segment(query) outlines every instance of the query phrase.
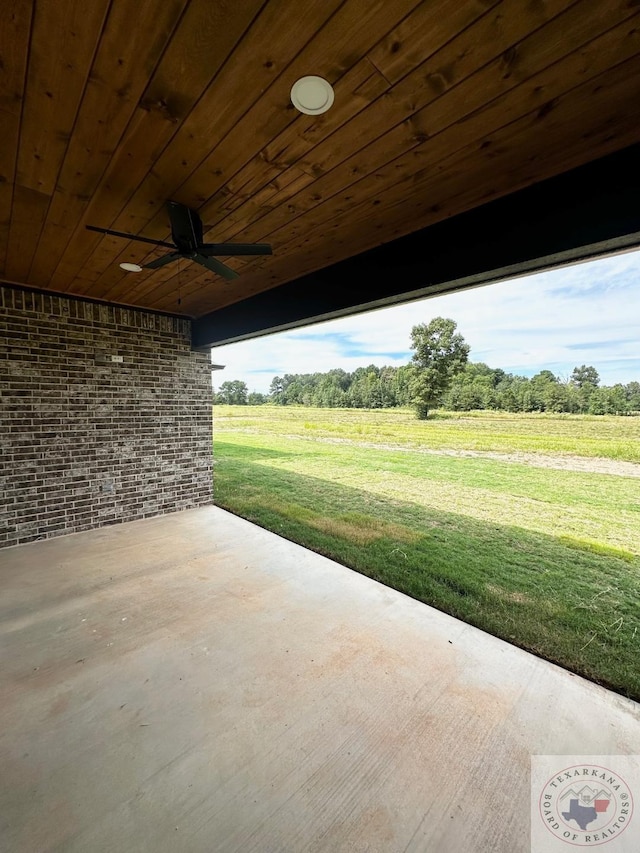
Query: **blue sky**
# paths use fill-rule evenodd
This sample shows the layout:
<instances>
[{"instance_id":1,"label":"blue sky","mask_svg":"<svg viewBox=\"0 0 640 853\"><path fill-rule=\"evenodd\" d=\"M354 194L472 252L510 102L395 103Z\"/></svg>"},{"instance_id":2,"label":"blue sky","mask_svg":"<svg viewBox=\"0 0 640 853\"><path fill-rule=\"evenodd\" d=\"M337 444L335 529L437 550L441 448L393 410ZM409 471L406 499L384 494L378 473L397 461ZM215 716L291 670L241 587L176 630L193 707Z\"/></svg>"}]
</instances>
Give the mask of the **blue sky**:
<instances>
[{"instance_id":1,"label":"blue sky","mask_svg":"<svg viewBox=\"0 0 640 853\"><path fill-rule=\"evenodd\" d=\"M549 369L565 380L577 364L595 365L604 385L640 379L640 252L632 252L457 293L418 301L213 349L212 361L226 365L224 372L214 373L214 384L237 379L245 381L250 391L267 392L273 376L289 373L309 373L339 368L349 371L368 364L401 366L411 360L410 333L412 326L441 316L453 318L471 348L470 359L528 377L543 369Z\"/></svg>"}]
</instances>

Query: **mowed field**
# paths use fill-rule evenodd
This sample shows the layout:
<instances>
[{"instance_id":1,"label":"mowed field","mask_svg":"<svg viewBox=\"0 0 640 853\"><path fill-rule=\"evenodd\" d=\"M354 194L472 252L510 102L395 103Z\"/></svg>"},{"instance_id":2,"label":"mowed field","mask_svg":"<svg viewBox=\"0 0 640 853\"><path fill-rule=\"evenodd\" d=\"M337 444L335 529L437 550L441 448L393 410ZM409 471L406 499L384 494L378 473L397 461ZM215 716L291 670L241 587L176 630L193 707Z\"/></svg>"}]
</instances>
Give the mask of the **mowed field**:
<instances>
[{"instance_id":1,"label":"mowed field","mask_svg":"<svg viewBox=\"0 0 640 853\"><path fill-rule=\"evenodd\" d=\"M485 413L453 414L438 412L427 421L417 421L409 410L350 410L297 407L214 406L214 492L216 504L409 595L640 701L640 418Z\"/></svg>"}]
</instances>

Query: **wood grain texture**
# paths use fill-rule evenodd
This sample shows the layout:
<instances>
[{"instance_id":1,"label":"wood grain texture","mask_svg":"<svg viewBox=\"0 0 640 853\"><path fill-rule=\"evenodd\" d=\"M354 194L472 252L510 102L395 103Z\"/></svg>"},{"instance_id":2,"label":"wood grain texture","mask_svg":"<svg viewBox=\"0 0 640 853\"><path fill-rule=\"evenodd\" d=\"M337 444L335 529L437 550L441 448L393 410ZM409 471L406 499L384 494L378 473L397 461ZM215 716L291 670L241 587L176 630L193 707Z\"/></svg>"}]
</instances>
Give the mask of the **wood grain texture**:
<instances>
[{"instance_id":1,"label":"wood grain texture","mask_svg":"<svg viewBox=\"0 0 640 853\"><path fill-rule=\"evenodd\" d=\"M480 80L470 79L457 105L471 110L469 116L450 116L443 132L437 134L437 123L432 124L433 133L425 143L410 150L408 154L383 166L373 156L383 157L387 148L370 146L367 153L372 157L367 168L357 165L363 151L346 163L338 184L348 184L349 171L355 176L352 185L339 196L322 191L323 186L330 185L331 173L314 184L315 198L308 192L291 201L296 210L290 210L283 229L269 227L278 221L278 210L265 217L257 224L263 226L255 235L281 245L284 255L293 254L312 242L315 234L323 245L344 231L346 221L367 219L377 212L374 207L388 201L402 205L415 191L415 187L425 174L430 175L457 150L463 149L476 138L487 147L492 143L484 139L489 129L498 130L505 118L515 120L525 103L528 110L550 111L554 99L578 80L595 76L609 65L613 49L620 60L637 54L639 37L637 21L635 17L571 54L565 61L556 63L518 85L505 83L500 70L500 61L487 67L479 74ZM497 97L484 108L472 110L478 98L473 93L498 94L501 88L508 91L505 95ZM312 219L304 215L307 199L316 204ZM536 68L531 61L519 65L521 76ZM535 57L533 46L524 44L521 48L522 54ZM544 45L548 43L540 34L528 40ZM572 98L584 98L583 103L589 103L588 97L577 92ZM458 174L462 168L459 162L451 166ZM566 21L555 22L560 33ZM375 181L366 176L375 170ZM330 196L325 202L322 195Z\"/></svg>"},{"instance_id":2,"label":"wood grain texture","mask_svg":"<svg viewBox=\"0 0 640 853\"><path fill-rule=\"evenodd\" d=\"M98 0L89 4L76 0L46 0L36 5L33 26L18 159L17 181L21 186L50 195L54 192L58 175L72 131L77 112L109 5L108 0ZM59 47L55 54L50 48L52 41Z\"/></svg>"},{"instance_id":3,"label":"wood grain texture","mask_svg":"<svg viewBox=\"0 0 640 853\"><path fill-rule=\"evenodd\" d=\"M112 3L90 74L47 218L34 259L30 282L45 282L57 265L66 245L65 237L77 226L120 140L121 136L185 6L186 0L166 0L161 4L148 0L141 0L133 7L128 3ZM132 26L134 20L145 21L145 39L139 39L138 27Z\"/></svg>"},{"instance_id":4,"label":"wood grain texture","mask_svg":"<svg viewBox=\"0 0 640 853\"><path fill-rule=\"evenodd\" d=\"M272 211L276 221L292 222L305 209L314 207L323 200L322 178L325 171L330 171L331 163L339 163L343 150L359 149L370 137L380 139L385 156L399 144L393 137L388 144L384 131L387 127L399 127L404 137L408 137L410 146L417 144L423 136L416 134L413 125L406 126L404 121L419 105L441 95L439 83L433 92L422 84L425 63L421 63L419 68L402 81L399 93L396 88L386 96L375 100L375 121L371 115L372 109L358 112L352 122L348 122L330 135L324 145L316 145L312 152L314 159L310 161L304 157L299 161L302 169L316 178L309 186L308 190L293 201L285 199L278 204L269 204L267 209ZM436 68L446 68L451 55L459 55L468 62L459 73L463 74L465 68L475 68L479 49L464 27L469 22L469 11L464 16L454 15L451 23L455 31L462 27L462 36L444 45L445 57L436 49L441 43L432 39L430 49L437 56ZM488 45L483 44L481 56L493 55L510 46L513 39L526 30L526 25L518 18L508 25L503 24L504 14L493 12L481 18L482 33L493 39ZM362 175L370 174L377 163L370 167L350 164L337 178L339 187L348 184ZM238 236L250 222L240 219L236 230L209 231L209 239L215 239L215 233ZM548 16L567 5L567 0L556 0L546 6L544 12ZM216 197L204 206L201 211L207 224L216 208ZM275 233L272 216L258 226L266 233ZM116 298L128 285L124 280L120 286L108 291L109 298ZM325 150L330 159L320 166L317 152ZM503 33L503 42L494 40L497 32ZM264 208L257 209L257 218L264 216ZM476 18L481 14L482 8L475 7ZM436 6L435 11L442 15L443 7ZM433 14L430 10L428 21L434 21ZM253 262L251 268L256 269L260 263ZM250 239L254 239L253 231L249 230ZM165 278L172 274L167 269ZM446 36L440 35L440 39L446 41ZM435 76L431 68L428 74Z\"/></svg>"},{"instance_id":5,"label":"wood grain texture","mask_svg":"<svg viewBox=\"0 0 640 853\"><path fill-rule=\"evenodd\" d=\"M585 84L584 91L592 99L593 111L588 125L581 124L573 139L567 137L565 120L572 115L570 98L558 98L554 108L541 115L538 109L497 133L476 141L441 163L440 168L415 185L411 178L400 184L385 206L368 203L335 216L322 231L322 238L303 242L296 253L297 268L309 273L359 252L363 251L487 202L534 183L531 175L550 177L567 170L580 153L587 163L592 153L603 156L637 141L640 118L640 60L636 57L618 68ZM245 274L242 279L251 294L261 292L284 280L285 270L271 266L263 270ZM203 285L199 293L185 294L182 304L187 311L202 298L206 300L210 311L222 306ZM631 109L627 99L630 92L635 95L635 106ZM610 128L616 125L619 135L612 137ZM227 293L226 305L236 301Z\"/></svg>"},{"instance_id":6,"label":"wood grain texture","mask_svg":"<svg viewBox=\"0 0 640 853\"><path fill-rule=\"evenodd\" d=\"M299 11L286 0L277 0L266 5L215 80L183 123L129 201L125 213L112 223L113 228L137 233L148 224L151 214L161 211L156 228L145 228L145 235L165 240L169 230L164 204L168 198L186 201L175 191L212 148L212 141L222 138L245 113L278 74L294 51L291 43L293 38L306 42L339 4L337 0L328 3L317 0L306 9L304 25L296 26ZM108 292L113 282L113 274L109 269L102 278L97 269L96 292ZM95 270L90 258L83 273L91 277ZM253 85L247 85L247 75L251 75Z\"/></svg>"},{"instance_id":7,"label":"wood grain texture","mask_svg":"<svg viewBox=\"0 0 640 853\"><path fill-rule=\"evenodd\" d=\"M262 0L247 0L241 4L226 1L213 4L207 0L192 0L181 19L146 88L115 152L87 208L84 218L87 222L109 228L115 221L136 189L212 81L259 10ZM100 271L119 253L120 243L110 253L111 245L86 231L83 222L76 227L71 240L52 277L52 286L66 289L95 250Z\"/></svg>"},{"instance_id":8,"label":"wood grain texture","mask_svg":"<svg viewBox=\"0 0 640 853\"><path fill-rule=\"evenodd\" d=\"M293 122L297 123L296 138L303 141L304 150L305 131L296 120L298 114L289 101L291 87L295 80L308 73L309 69L322 68L324 76L336 89L339 105L322 120L312 122L311 140L322 127L328 135L338 126L388 87L386 80L375 74L368 62L360 71L355 86L349 74L355 65L362 64L361 59L389 28L393 21L416 5L416 0L397 0L393 4L380 0L361 0L342 5L285 69L253 107L211 153L180 189L188 199L195 195L203 202L210 200L223 185L225 175L233 176L246 163L247 151L244 140L251 137L253 146L258 146L260 161L277 169L279 174L286 171L287 165L300 162L301 150L285 150L282 135L289 142ZM345 76L356 94L338 85ZM223 180L206 181L207 173L217 176L221 170ZM206 220L211 221L207 205L201 211ZM226 188L226 195L234 195L234 185ZM268 147L273 140L276 144L275 149ZM374 84L364 88L365 80ZM305 116L307 129L311 124ZM362 81L362 69L367 77Z\"/></svg>"},{"instance_id":9,"label":"wood grain texture","mask_svg":"<svg viewBox=\"0 0 640 853\"><path fill-rule=\"evenodd\" d=\"M98 0L89 6L77 0L47 0L35 6L30 46L29 65L21 123L16 180L18 192L15 197L6 268L8 277L23 281L27 277L51 199L55 190L60 170L71 135L108 6L107 0ZM51 41L59 45L59 51L50 51Z\"/></svg>"},{"instance_id":10,"label":"wood grain texture","mask_svg":"<svg viewBox=\"0 0 640 853\"><path fill-rule=\"evenodd\" d=\"M356 182L361 186L367 181L376 187L380 185L381 169L406 151L413 152L402 162L393 162L394 182L419 169L420 152L432 153L439 133L508 91L515 90L509 103L512 108L502 123L507 125L514 112L528 111L528 90L523 91L523 83L535 72L564 57L571 47L562 36L567 30L572 32L578 44L601 30L602 20L592 24L592 13L602 6L596 1L568 9L567 15L558 17L545 29L518 43L493 41L494 59L475 73L458 81L455 97L433 91L430 98L423 94L424 105L402 121L320 176L307 191L290 200L288 211L274 210L261 224L260 231L273 235L282 224L290 225L297 216L333 197L338 186L342 191ZM575 85L575 68L559 71L561 85ZM322 157L336 158L337 147L325 146L326 152L312 151L317 166ZM446 66L451 46L447 46L444 56L438 57L436 67L441 69ZM552 87L548 85L546 92L539 88L536 93L540 99L551 97ZM449 153L451 140L439 149L443 156ZM463 55L468 45L464 42L456 46L456 51ZM352 205L357 202L350 190L345 199ZM430 75L440 79L445 72L428 70ZM448 73L451 78L461 73L452 65ZM355 129L363 141L364 118L361 125ZM487 33L495 24L494 19L485 22ZM234 233L226 230L221 233L226 240ZM608 65L612 59L610 52L604 59ZM505 53L508 57L509 69L505 70ZM626 4L622 4L623 11L628 15ZM397 156L388 158L391 151Z\"/></svg>"},{"instance_id":11,"label":"wood grain texture","mask_svg":"<svg viewBox=\"0 0 640 853\"><path fill-rule=\"evenodd\" d=\"M318 199L311 219L304 215L307 196L302 195L301 212L297 220L291 211L283 229L270 228L277 213L259 222L261 239L268 238L278 242L286 252L294 251L303 242L307 243L314 237L310 221L327 236L326 228L338 216L348 215L351 220L368 216L378 204L396 199L400 204L422 179L443 166L455 151L463 149L477 139L486 147L493 144L484 137L518 118L525 103L528 113L539 110L546 114L554 108L554 99L566 94L566 87L596 76L609 66L612 48L620 60L636 56L640 47L640 34L636 18L611 30L574 53L510 89L504 85L498 68L487 66L480 75L481 81L469 80L461 101L470 111L468 115L449 115L443 123L446 127L439 132L436 120L432 125L433 133L425 143L412 149L406 154L384 165L373 159L384 155L379 146L370 146L366 154L371 157L369 169L358 168L356 158L345 163L339 183L346 184L350 170L356 177L352 184L339 195L321 191L322 185L331 187L329 177L316 183L319 196L328 195L327 200ZM474 110L474 92L492 93L498 96L489 103ZM501 96L492 84L492 76L505 91ZM583 98L588 103L587 96L576 90L570 99ZM366 176L375 169L375 182ZM358 175L364 173L365 177L357 180ZM290 243L285 242L290 234L292 238ZM529 71L536 66L529 64Z\"/></svg>"},{"instance_id":12,"label":"wood grain texture","mask_svg":"<svg viewBox=\"0 0 640 853\"><path fill-rule=\"evenodd\" d=\"M0 276L44 288L198 316L497 197L640 140L637 106L638 13L636 0L478 0L456 5L446 0L310 0L303 10L292 0L166 0L97 0L87 9L76 0L11 3L0 37L1 79L0 104L5 144L0 147ZM131 277L118 268L122 261L146 262L160 253L137 243L85 231L86 223L165 240L169 234L165 203L172 198L200 210L209 241L272 242L274 256L223 259L242 276L232 286L188 261ZM322 117L301 116L288 101L292 82L308 73L324 75L335 87L335 107Z\"/></svg>"},{"instance_id":13,"label":"wood grain texture","mask_svg":"<svg viewBox=\"0 0 640 853\"><path fill-rule=\"evenodd\" d=\"M21 0L10 0L2 7L2 26L0 26L0 120L2 124L2 142L0 146L0 270L4 270L6 276L6 255L11 225L11 211L13 200L16 167L19 149L20 127L23 107L32 19L32 5Z\"/></svg>"}]
</instances>

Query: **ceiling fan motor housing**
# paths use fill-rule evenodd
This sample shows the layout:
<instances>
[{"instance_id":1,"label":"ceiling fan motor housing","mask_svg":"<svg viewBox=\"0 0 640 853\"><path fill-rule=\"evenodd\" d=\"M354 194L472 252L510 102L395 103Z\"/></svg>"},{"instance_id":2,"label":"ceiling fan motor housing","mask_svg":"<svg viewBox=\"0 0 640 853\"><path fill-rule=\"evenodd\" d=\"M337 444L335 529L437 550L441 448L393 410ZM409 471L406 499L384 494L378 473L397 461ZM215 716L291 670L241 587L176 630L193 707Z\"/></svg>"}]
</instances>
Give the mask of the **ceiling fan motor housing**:
<instances>
[{"instance_id":1,"label":"ceiling fan motor housing","mask_svg":"<svg viewBox=\"0 0 640 853\"><path fill-rule=\"evenodd\" d=\"M199 215L189 208L174 201L168 201L168 209L172 230L172 239L180 253L191 256L197 253L198 249L203 243L203 226Z\"/></svg>"}]
</instances>

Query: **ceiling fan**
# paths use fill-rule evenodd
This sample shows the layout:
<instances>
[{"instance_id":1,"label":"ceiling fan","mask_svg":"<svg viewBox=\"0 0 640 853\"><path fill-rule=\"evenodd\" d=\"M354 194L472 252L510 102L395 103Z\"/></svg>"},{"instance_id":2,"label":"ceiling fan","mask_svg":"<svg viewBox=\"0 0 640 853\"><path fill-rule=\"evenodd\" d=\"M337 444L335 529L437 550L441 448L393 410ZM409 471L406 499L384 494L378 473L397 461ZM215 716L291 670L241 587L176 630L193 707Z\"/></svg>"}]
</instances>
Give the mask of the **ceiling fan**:
<instances>
[{"instance_id":1,"label":"ceiling fan","mask_svg":"<svg viewBox=\"0 0 640 853\"><path fill-rule=\"evenodd\" d=\"M265 243L203 243L203 227L201 219L197 212L177 202L169 201L167 205L172 234L173 243L155 240L148 238L88 225L87 229L96 232L173 249L171 253L161 256L142 266L147 269L156 269L183 258L192 260L211 271L229 280L238 278L238 273L217 259L216 255L229 256L272 255L272 246Z\"/></svg>"}]
</instances>

